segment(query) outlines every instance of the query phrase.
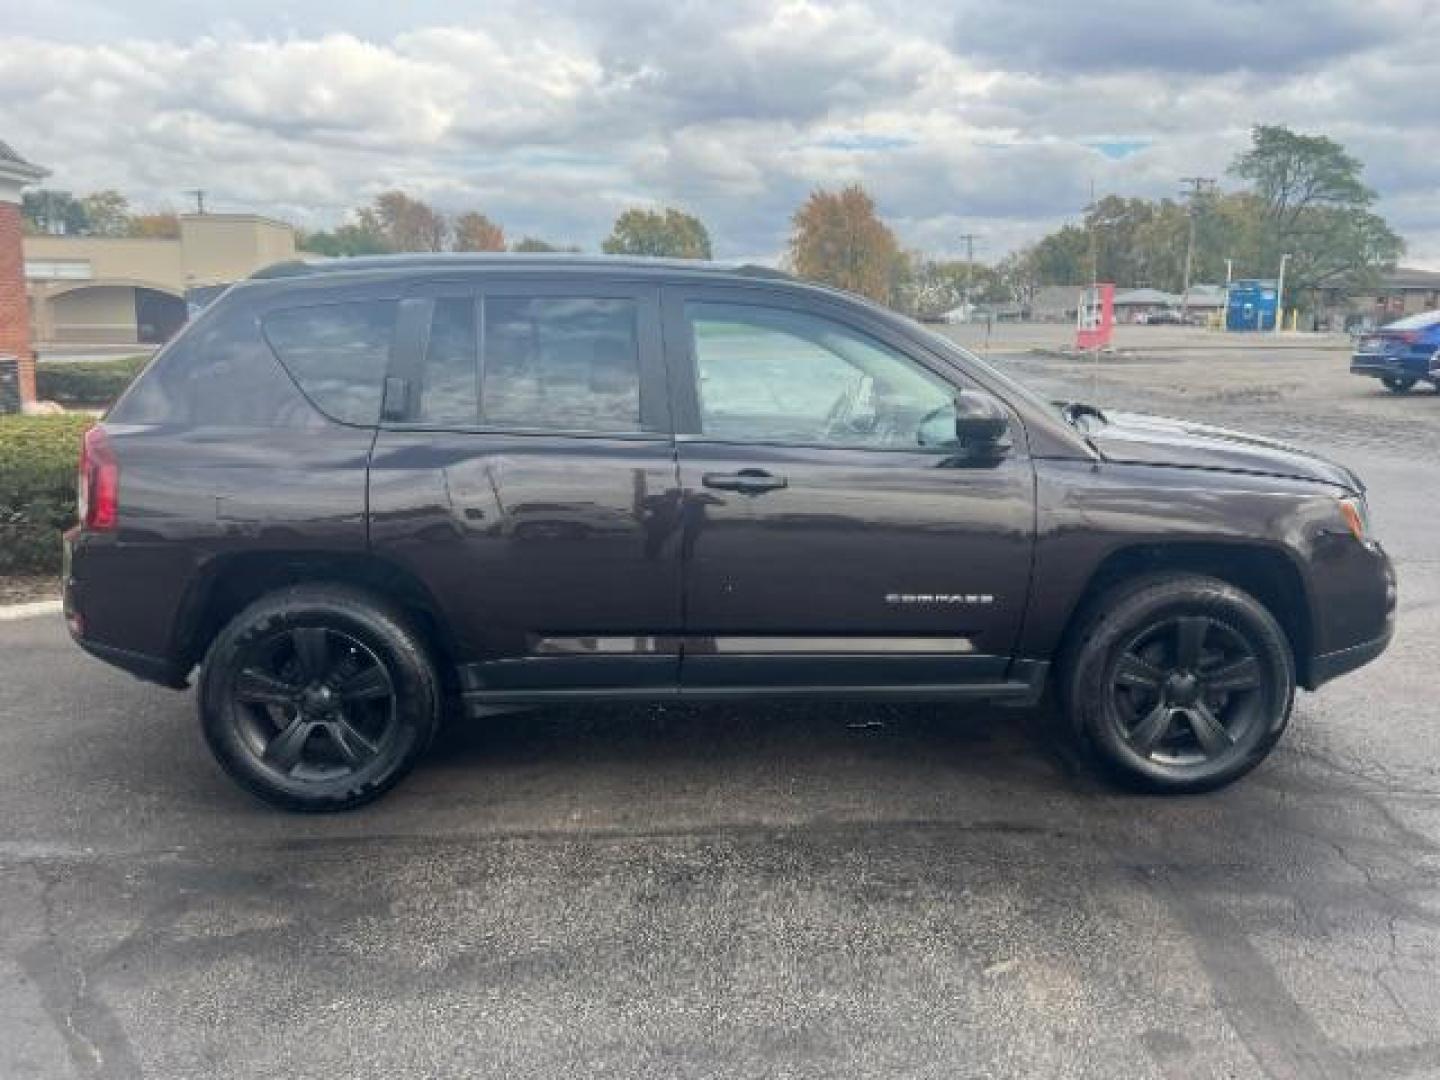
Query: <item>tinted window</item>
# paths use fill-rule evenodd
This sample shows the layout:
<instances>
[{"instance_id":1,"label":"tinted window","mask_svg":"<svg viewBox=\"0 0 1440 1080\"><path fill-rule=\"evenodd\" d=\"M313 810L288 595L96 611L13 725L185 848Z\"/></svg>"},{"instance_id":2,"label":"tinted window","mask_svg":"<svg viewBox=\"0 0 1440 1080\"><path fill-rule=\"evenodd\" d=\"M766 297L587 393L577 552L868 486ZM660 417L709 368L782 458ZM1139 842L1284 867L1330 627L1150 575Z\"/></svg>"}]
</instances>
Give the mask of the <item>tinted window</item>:
<instances>
[{"instance_id":1,"label":"tinted window","mask_svg":"<svg viewBox=\"0 0 1440 1080\"><path fill-rule=\"evenodd\" d=\"M422 422L475 424L479 417L477 336L475 325L476 303L470 298L443 298L435 302L421 374L418 417Z\"/></svg>"},{"instance_id":2,"label":"tinted window","mask_svg":"<svg viewBox=\"0 0 1440 1080\"><path fill-rule=\"evenodd\" d=\"M371 425L378 420L383 382L393 340L397 306L394 301L355 301L273 311L264 320L265 335L283 364L305 393L324 412L336 420Z\"/></svg>"},{"instance_id":3,"label":"tinted window","mask_svg":"<svg viewBox=\"0 0 1440 1080\"><path fill-rule=\"evenodd\" d=\"M606 432L633 432L641 429L637 303L618 299L491 297L485 300L482 411L485 422L519 427Z\"/></svg>"},{"instance_id":4,"label":"tinted window","mask_svg":"<svg viewBox=\"0 0 1440 1080\"><path fill-rule=\"evenodd\" d=\"M953 401L954 389L895 350L826 318L802 313L743 305L692 303L686 306L693 330L703 433L732 441L910 448L934 443L926 437L926 418L944 413Z\"/></svg>"},{"instance_id":5,"label":"tinted window","mask_svg":"<svg viewBox=\"0 0 1440 1080\"><path fill-rule=\"evenodd\" d=\"M254 313L232 302L205 314L201 321L188 328L151 363L111 411L111 419L124 423L194 426L289 426L316 421L314 410L299 393L263 340Z\"/></svg>"}]
</instances>

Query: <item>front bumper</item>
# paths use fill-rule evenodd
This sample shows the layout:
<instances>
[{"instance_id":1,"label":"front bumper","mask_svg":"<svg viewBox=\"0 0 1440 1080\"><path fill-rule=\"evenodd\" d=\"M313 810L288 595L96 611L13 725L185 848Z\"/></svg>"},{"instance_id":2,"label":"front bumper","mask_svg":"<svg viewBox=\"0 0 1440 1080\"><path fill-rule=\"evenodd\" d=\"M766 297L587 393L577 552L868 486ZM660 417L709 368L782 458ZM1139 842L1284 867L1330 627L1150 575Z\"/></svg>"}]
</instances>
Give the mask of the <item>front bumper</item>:
<instances>
[{"instance_id":1,"label":"front bumper","mask_svg":"<svg viewBox=\"0 0 1440 1080\"><path fill-rule=\"evenodd\" d=\"M1312 658L1310 672L1309 689L1313 689L1369 663L1379 657L1391 643L1394 635L1393 622L1383 635L1370 641Z\"/></svg>"},{"instance_id":2,"label":"front bumper","mask_svg":"<svg viewBox=\"0 0 1440 1080\"><path fill-rule=\"evenodd\" d=\"M1377 542L1366 546L1377 560L1383 591L1376 599L1376 620L1370 625L1381 632L1357 642L1310 657L1302 681L1304 688L1312 691L1332 680L1366 665L1380 656L1394 639L1398 604L1398 584L1393 565L1388 555Z\"/></svg>"}]
</instances>

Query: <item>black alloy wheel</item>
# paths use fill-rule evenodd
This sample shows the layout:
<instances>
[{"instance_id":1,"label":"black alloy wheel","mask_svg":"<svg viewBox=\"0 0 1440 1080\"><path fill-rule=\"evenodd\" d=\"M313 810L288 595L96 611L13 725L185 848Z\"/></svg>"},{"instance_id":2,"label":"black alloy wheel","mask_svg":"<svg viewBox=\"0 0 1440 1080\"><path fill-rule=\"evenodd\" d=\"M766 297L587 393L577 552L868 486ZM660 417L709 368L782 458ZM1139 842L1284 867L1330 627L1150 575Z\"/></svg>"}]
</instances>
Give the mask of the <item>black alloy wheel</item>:
<instances>
[{"instance_id":1,"label":"black alloy wheel","mask_svg":"<svg viewBox=\"0 0 1440 1080\"><path fill-rule=\"evenodd\" d=\"M1253 647L1234 629L1205 615L1186 615L1153 625L1132 636L1118 656L1111 685L1112 707L1124 728L1124 738L1137 755L1161 763L1184 765L1212 761L1232 751L1251 725L1263 722L1262 667Z\"/></svg>"},{"instance_id":2,"label":"black alloy wheel","mask_svg":"<svg viewBox=\"0 0 1440 1080\"><path fill-rule=\"evenodd\" d=\"M1296 672L1289 639L1272 613L1254 597L1229 583L1191 573L1152 574L1115 587L1095 600L1063 654L1060 673L1061 695L1078 734L1111 774L1125 782L1151 791L1177 793L1210 790L1233 781L1259 764L1284 732L1293 704Z\"/></svg>"},{"instance_id":3,"label":"black alloy wheel","mask_svg":"<svg viewBox=\"0 0 1440 1080\"><path fill-rule=\"evenodd\" d=\"M1381 381L1386 388L1393 393L1400 394L1406 394L1416 385L1417 379L1408 377L1396 376L1382 376Z\"/></svg>"},{"instance_id":4,"label":"black alloy wheel","mask_svg":"<svg viewBox=\"0 0 1440 1080\"><path fill-rule=\"evenodd\" d=\"M373 651L349 634L319 625L285 629L250 644L232 686L242 735L262 766L286 778L319 779L354 773L371 764L397 732L396 692L388 671Z\"/></svg>"},{"instance_id":5,"label":"black alloy wheel","mask_svg":"<svg viewBox=\"0 0 1440 1080\"><path fill-rule=\"evenodd\" d=\"M422 638L404 616L380 598L346 585L296 586L262 597L236 616L218 635L205 661L199 695L201 719L206 739L220 764L243 787L266 801L291 810L320 811L351 809L379 796L403 778L429 743L438 722L441 692Z\"/></svg>"}]
</instances>

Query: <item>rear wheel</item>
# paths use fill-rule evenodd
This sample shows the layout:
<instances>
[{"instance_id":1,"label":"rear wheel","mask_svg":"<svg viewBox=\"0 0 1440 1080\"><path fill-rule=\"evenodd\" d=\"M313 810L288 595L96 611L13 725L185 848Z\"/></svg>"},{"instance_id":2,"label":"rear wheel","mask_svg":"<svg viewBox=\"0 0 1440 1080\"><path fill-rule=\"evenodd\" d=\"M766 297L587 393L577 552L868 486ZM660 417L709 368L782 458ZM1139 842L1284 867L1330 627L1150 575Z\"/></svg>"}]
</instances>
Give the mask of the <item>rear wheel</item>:
<instances>
[{"instance_id":1,"label":"rear wheel","mask_svg":"<svg viewBox=\"0 0 1440 1080\"><path fill-rule=\"evenodd\" d=\"M1286 727L1293 703L1295 680L1293 656L1285 633L1267 609L1247 593L1224 582L1195 574L1147 578L1112 590L1098 602L1061 669L1066 704L1079 731L1109 771L1128 783L1153 791L1181 793L1213 789L1237 779L1263 761Z\"/></svg>"},{"instance_id":2,"label":"rear wheel","mask_svg":"<svg viewBox=\"0 0 1440 1080\"><path fill-rule=\"evenodd\" d=\"M256 796L287 809L307 811L346 810L377 798L402 779L428 744L437 724L440 696L437 680L422 641L401 615L377 598L346 586L297 586L261 598L236 616L217 637L205 661L199 696L202 727L214 755L230 776Z\"/></svg>"},{"instance_id":3,"label":"rear wheel","mask_svg":"<svg viewBox=\"0 0 1440 1080\"><path fill-rule=\"evenodd\" d=\"M1417 379L1413 378L1396 376L1383 376L1380 381L1390 391L1397 394L1406 394L1416 385Z\"/></svg>"}]
</instances>

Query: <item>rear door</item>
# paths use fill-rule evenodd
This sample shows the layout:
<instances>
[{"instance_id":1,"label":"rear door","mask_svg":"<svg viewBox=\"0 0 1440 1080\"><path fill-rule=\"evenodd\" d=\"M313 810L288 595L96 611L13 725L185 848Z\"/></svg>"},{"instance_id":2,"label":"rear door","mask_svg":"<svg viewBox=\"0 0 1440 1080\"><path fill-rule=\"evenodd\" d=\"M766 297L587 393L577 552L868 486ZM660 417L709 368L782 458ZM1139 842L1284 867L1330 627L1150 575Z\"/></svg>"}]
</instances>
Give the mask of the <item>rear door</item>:
<instances>
[{"instance_id":1,"label":"rear door","mask_svg":"<svg viewBox=\"0 0 1440 1080\"><path fill-rule=\"evenodd\" d=\"M687 590L682 682L685 687L951 685L1004 680L1026 606L1034 532L1034 479L1018 417L1012 423L1012 449L999 459L970 463L954 453L953 399L964 378L849 305L832 305L771 290L686 287L666 289L666 342L672 356Z\"/></svg>"},{"instance_id":2,"label":"rear door","mask_svg":"<svg viewBox=\"0 0 1440 1080\"><path fill-rule=\"evenodd\" d=\"M681 601L678 557L671 539L677 517L677 480L661 355L657 290L644 284L536 275L524 278L434 282L416 288L402 305L402 333L410 334L387 386L386 409L370 466L371 547L418 578L441 606L456 637L465 688L478 694L522 688L552 690L630 685L672 687L677 680Z\"/></svg>"}]
</instances>

